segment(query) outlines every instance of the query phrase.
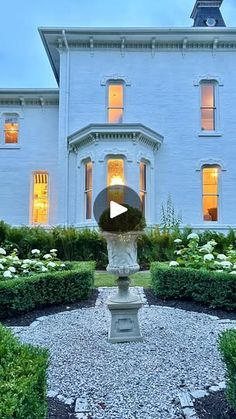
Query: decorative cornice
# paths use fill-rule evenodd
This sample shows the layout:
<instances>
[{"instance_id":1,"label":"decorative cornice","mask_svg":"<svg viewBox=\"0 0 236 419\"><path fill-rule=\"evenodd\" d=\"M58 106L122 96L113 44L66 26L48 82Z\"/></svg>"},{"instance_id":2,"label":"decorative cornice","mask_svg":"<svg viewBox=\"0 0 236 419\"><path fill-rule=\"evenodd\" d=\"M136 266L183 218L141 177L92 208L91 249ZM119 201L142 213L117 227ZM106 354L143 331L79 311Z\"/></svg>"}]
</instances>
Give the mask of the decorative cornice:
<instances>
[{"instance_id":1,"label":"decorative cornice","mask_svg":"<svg viewBox=\"0 0 236 419\"><path fill-rule=\"evenodd\" d=\"M9 106L7 105L14 106L41 106L39 107L46 106L58 106L59 104L59 99L46 100L42 98L27 99L25 98L23 99L19 97L20 98L1 98L1 95L0 98L0 105L5 106Z\"/></svg>"},{"instance_id":2,"label":"decorative cornice","mask_svg":"<svg viewBox=\"0 0 236 419\"><path fill-rule=\"evenodd\" d=\"M109 81L120 81L118 80L124 81L125 85L127 86L131 86L131 81L126 76L117 74L112 74L114 75L105 76L101 81L101 86L106 86Z\"/></svg>"},{"instance_id":3,"label":"decorative cornice","mask_svg":"<svg viewBox=\"0 0 236 419\"><path fill-rule=\"evenodd\" d=\"M132 142L134 146L135 145L140 142L148 146L153 148L154 150L159 149L164 139L161 135L145 126L141 124L90 124L84 128L74 133L68 137L68 141L69 149L77 150L85 145L93 143L98 144L100 140L105 141L107 140L124 141Z\"/></svg>"},{"instance_id":4,"label":"decorative cornice","mask_svg":"<svg viewBox=\"0 0 236 419\"><path fill-rule=\"evenodd\" d=\"M197 77L194 82L194 86L199 86L202 81L208 81L213 80L217 82L219 86L224 86L223 79L217 75L213 74L204 74L202 75Z\"/></svg>"},{"instance_id":5,"label":"decorative cornice","mask_svg":"<svg viewBox=\"0 0 236 419\"><path fill-rule=\"evenodd\" d=\"M209 157L211 158L199 160L197 164L196 171L201 171L203 167L208 165L211 166L215 165L220 166L220 167L222 171L226 171L227 169L224 162L220 159Z\"/></svg>"},{"instance_id":6,"label":"decorative cornice","mask_svg":"<svg viewBox=\"0 0 236 419\"><path fill-rule=\"evenodd\" d=\"M30 89L32 88L24 89L8 89L0 88L0 105L14 105L23 107L24 105L42 106L40 107L52 105L54 106L59 104L59 89Z\"/></svg>"}]
</instances>

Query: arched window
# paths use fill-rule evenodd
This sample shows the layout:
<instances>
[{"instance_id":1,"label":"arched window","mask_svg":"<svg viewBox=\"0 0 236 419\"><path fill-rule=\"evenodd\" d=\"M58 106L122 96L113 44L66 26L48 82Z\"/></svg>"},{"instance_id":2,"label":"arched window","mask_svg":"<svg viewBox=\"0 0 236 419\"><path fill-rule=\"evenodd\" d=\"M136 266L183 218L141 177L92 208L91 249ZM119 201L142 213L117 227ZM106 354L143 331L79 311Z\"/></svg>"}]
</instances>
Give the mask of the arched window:
<instances>
[{"instance_id":1,"label":"arched window","mask_svg":"<svg viewBox=\"0 0 236 419\"><path fill-rule=\"evenodd\" d=\"M85 219L89 221L92 217L92 196L93 178L93 165L91 161L88 161L84 163L84 195L85 203L84 201L85 207Z\"/></svg>"},{"instance_id":2,"label":"arched window","mask_svg":"<svg viewBox=\"0 0 236 419\"><path fill-rule=\"evenodd\" d=\"M146 211L146 207L147 189L147 165L146 163L141 161L140 164L140 194L141 208L144 215L145 216Z\"/></svg>"},{"instance_id":3,"label":"arched window","mask_svg":"<svg viewBox=\"0 0 236 419\"><path fill-rule=\"evenodd\" d=\"M48 224L48 211L49 207L48 202L48 179L49 177L47 172L39 171L41 172L33 172L33 188L32 211L32 220L33 224Z\"/></svg>"},{"instance_id":4,"label":"arched window","mask_svg":"<svg viewBox=\"0 0 236 419\"><path fill-rule=\"evenodd\" d=\"M202 168L202 172L203 206L203 217L204 221L212 221L216 222L219 221L219 183L220 167L216 165L212 165L210 166L205 166Z\"/></svg>"},{"instance_id":5,"label":"arched window","mask_svg":"<svg viewBox=\"0 0 236 419\"><path fill-rule=\"evenodd\" d=\"M5 144L17 144L19 139L19 118L18 114L5 114L4 119L4 138Z\"/></svg>"},{"instance_id":6,"label":"arched window","mask_svg":"<svg viewBox=\"0 0 236 419\"><path fill-rule=\"evenodd\" d=\"M121 81L110 81L108 84L108 122L111 123L122 123L123 121L124 107L124 83Z\"/></svg>"},{"instance_id":7,"label":"arched window","mask_svg":"<svg viewBox=\"0 0 236 419\"><path fill-rule=\"evenodd\" d=\"M121 186L125 184L124 167L124 159L122 158L109 158L107 162L107 186ZM108 200L108 204L112 200L122 204L124 196L124 192L123 188L114 188L109 190Z\"/></svg>"},{"instance_id":8,"label":"arched window","mask_svg":"<svg viewBox=\"0 0 236 419\"><path fill-rule=\"evenodd\" d=\"M202 80L200 85L201 87L201 130L204 131L215 131L216 129L216 111L217 113L216 104L216 88L217 84L216 81L212 80Z\"/></svg>"}]
</instances>

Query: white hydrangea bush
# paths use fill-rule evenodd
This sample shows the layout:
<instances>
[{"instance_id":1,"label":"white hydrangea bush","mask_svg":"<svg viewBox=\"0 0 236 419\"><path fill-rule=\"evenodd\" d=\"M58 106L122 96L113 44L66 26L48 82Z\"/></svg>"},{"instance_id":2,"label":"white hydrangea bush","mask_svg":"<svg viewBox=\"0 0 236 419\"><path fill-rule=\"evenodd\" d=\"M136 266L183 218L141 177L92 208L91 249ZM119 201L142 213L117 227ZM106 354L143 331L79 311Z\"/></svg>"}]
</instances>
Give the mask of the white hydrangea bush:
<instances>
[{"instance_id":1,"label":"white hydrangea bush","mask_svg":"<svg viewBox=\"0 0 236 419\"><path fill-rule=\"evenodd\" d=\"M16 248L12 253L8 254L5 249L0 247L0 280L4 280L22 277L25 276L30 276L39 273L43 273L55 271L61 271L66 269L66 265L57 258L57 249L51 249L48 254L41 254L40 249L33 249L31 252L31 258L25 259L20 259L17 254L18 253Z\"/></svg>"},{"instance_id":2,"label":"white hydrangea bush","mask_svg":"<svg viewBox=\"0 0 236 419\"><path fill-rule=\"evenodd\" d=\"M175 252L176 256L176 261L170 261L169 266L172 267L184 267L198 269L205 269L217 272L227 272L233 275L234 273L236 276L236 251L231 244L225 253L226 254L218 253L216 250L217 242L213 240L208 241L206 244L202 245L199 244L199 235L195 233L192 233L187 236L188 244L186 247L183 244L181 239L175 239L174 241L176 248Z\"/></svg>"}]
</instances>

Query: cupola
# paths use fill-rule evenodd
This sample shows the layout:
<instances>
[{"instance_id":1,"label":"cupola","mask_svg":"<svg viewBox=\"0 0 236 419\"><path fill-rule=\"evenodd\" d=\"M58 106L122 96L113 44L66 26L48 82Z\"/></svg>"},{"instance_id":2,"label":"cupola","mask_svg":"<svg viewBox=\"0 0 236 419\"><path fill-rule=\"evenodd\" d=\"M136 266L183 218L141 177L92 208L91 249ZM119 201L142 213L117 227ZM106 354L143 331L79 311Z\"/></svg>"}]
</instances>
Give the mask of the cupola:
<instances>
[{"instance_id":1,"label":"cupola","mask_svg":"<svg viewBox=\"0 0 236 419\"><path fill-rule=\"evenodd\" d=\"M193 26L196 27L210 27L208 28L217 27L224 27L226 26L220 10L220 8L223 2L223 0L196 0L196 2L193 10L191 16L192 19L194 19L194 22Z\"/></svg>"}]
</instances>

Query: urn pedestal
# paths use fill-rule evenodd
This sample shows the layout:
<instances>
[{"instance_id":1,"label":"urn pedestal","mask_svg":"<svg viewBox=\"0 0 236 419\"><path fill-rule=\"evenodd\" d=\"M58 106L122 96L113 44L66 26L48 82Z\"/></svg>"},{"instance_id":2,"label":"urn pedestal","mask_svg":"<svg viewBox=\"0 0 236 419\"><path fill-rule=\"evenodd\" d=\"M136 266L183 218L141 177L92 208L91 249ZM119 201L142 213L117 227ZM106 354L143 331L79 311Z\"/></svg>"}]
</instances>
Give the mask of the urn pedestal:
<instances>
[{"instance_id":1,"label":"urn pedestal","mask_svg":"<svg viewBox=\"0 0 236 419\"><path fill-rule=\"evenodd\" d=\"M138 319L138 310L143 306L139 296L131 292L129 288L130 280L128 276L139 271L139 266L137 262L137 239L140 233L134 232L129 232L127 233L104 233L107 243L109 263L107 267L107 271L118 276L117 282L118 288L117 293L109 298L107 304L111 314L111 322L108 334L108 341L112 343L131 342L139 342L143 340L140 330Z\"/></svg>"}]
</instances>

